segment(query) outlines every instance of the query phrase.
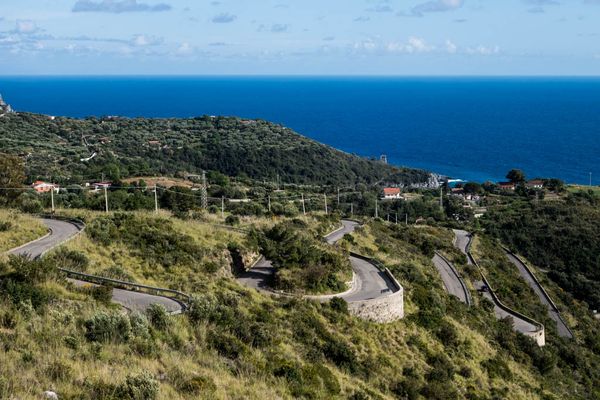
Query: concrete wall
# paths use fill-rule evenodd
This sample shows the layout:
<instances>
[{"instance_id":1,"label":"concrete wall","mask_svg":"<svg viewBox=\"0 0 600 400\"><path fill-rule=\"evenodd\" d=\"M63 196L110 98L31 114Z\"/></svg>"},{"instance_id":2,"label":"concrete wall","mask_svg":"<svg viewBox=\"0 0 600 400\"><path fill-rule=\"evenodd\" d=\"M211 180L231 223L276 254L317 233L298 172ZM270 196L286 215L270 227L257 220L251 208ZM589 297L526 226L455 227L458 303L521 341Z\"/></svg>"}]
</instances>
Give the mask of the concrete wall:
<instances>
[{"instance_id":1,"label":"concrete wall","mask_svg":"<svg viewBox=\"0 0 600 400\"><path fill-rule=\"evenodd\" d=\"M404 292L402 287L393 275L389 269L385 268L383 271L396 286L396 291L389 296L360 301L353 301L348 303L349 311L354 315L362 319L380 323L388 323L404 318L404 300L403 296Z\"/></svg>"},{"instance_id":2,"label":"concrete wall","mask_svg":"<svg viewBox=\"0 0 600 400\"><path fill-rule=\"evenodd\" d=\"M386 323L395 321L404 318L403 289L401 289L389 296L361 301L357 301L349 302L348 306L351 313L359 318L379 323Z\"/></svg>"}]
</instances>

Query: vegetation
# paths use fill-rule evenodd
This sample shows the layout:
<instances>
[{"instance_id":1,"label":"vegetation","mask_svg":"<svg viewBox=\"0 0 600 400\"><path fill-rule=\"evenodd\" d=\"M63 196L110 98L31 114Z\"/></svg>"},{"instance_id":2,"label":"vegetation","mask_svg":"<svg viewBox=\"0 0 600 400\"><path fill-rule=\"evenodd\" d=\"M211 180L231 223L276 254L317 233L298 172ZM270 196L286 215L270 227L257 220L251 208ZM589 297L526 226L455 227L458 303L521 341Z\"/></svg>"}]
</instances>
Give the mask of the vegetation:
<instances>
[{"instance_id":1,"label":"vegetation","mask_svg":"<svg viewBox=\"0 0 600 400\"><path fill-rule=\"evenodd\" d=\"M55 390L62 399L313 398L376 398L456 399L461 398L597 398L597 378L589 363L598 359L573 352L577 346L561 348L566 354L556 359L557 349L551 346L540 350L529 339L517 334L484 307L468 308L446 294L430 259L433 248L453 254L451 232L443 228L394 226L378 220L345 237L340 246L369 254L387 265L405 286L406 319L382 326L359 320L347 313L347 304L337 298L329 304L266 296L239 286L234 280L198 266L206 261L192 261L192 254L205 253L212 241L236 241L238 248L249 249L255 239L220 228L201 228L202 220L182 221L144 213L102 215L79 212L93 229L36 263L14 258L0 267L0 281L17 281L22 289L14 291L12 282L0 288L0 334L4 352L0 352L0 397L38 397L43 390ZM181 287L195 296L189 314L168 317L161 307L152 307L146 314L129 313L65 282L55 271L55 264L65 262L89 272L107 265L110 257L130 261L121 265L125 273L145 278L136 265L145 266L146 278L164 286L180 281ZM299 222L283 217L276 223L255 219L251 222L268 233L270 229L294 233ZM139 247L160 260L169 248L181 254L164 275L159 264L137 252ZM142 227L157 235L157 225L178 240L166 247L138 231ZM332 219L306 219L306 229L320 236L331 227ZM95 235L107 228L114 233L105 248ZM239 223L245 227L250 221L244 218ZM299 238L286 232L285 237Z\"/></svg>"},{"instance_id":2,"label":"vegetation","mask_svg":"<svg viewBox=\"0 0 600 400\"><path fill-rule=\"evenodd\" d=\"M584 300L594 309L600 309L600 261L598 257L600 250L600 229L598 223L600 216L599 208L600 198L592 193L583 192L568 195L564 201L541 202L529 201L517 201L495 209L487 216L484 222L485 231L497 237L509 246L548 271L548 276L577 299Z\"/></svg>"},{"instance_id":3,"label":"vegetation","mask_svg":"<svg viewBox=\"0 0 600 400\"><path fill-rule=\"evenodd\" d=\"M113 181L128 177L155 175L175 175L187 172L196 174L203 170L213 170L229 176L275 181L279 179L285 183L341 184L374 183L384 179L401 183L423 182L428 178L424 171L394 167L341 152L301 136L282 126L258 120L247 121L237 118L211 117L207 116L189 119L162 119L92 118L82 119L58 118L52 119L43 115L16 113L4 116L0 121L0 147L9 154L27 156L27 174L30 181L39 177L56 181L63 184L72 183L79 184L87 180L101 179L102 175ZM80 161L92 157L89 161Z\"/></svg>"},{"instance_id":4,"label":"vegetation","mask_svg":"<svg viewBox=\"0 0 600 400\"><path fill-rule=\"evenodd\" d=\"M0 209L0 253L4 252L38 238L45 234L47 230L39 220L27 215L12 210Z\"/></svg>"},{"instance_id":5,"label":"vegetation","mask_svg":"<svg viewBox=\"0 0 600 400\"><path fill-rule=\"evenodd\" d=\"M350 281L352 276L351 268L347 254L326 244L314 232L310 232L306 223L299 219L295 219L290 221L282 222L267 230L260 239L262 252L273 264L275 268L274 288L290 292L298 291L312 293L337 293L344 292L347 288L345 282Z\"/></svg>"}]
</instances>

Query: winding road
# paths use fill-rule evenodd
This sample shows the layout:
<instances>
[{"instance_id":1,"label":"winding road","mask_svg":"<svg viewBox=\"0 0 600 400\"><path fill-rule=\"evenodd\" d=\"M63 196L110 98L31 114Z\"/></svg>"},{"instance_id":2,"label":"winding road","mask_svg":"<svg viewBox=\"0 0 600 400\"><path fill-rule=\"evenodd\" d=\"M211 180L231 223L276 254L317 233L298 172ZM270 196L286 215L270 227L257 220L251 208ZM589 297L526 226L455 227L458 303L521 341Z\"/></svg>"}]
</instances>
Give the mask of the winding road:
<instances>
[{"instance_id":1,"label":"winding road","mask_svg":"<svg viewBox=\"0 0 600 400\"><path fill-rule=\"evenodd\" d=\"M352 288L343 293L337 294L317 296L305 296L308 298L318 300L326 300L335 297L339 297L344 299L348 302L352 302L368 300L389 296L398 290L393 281L389 278L387 274L379 269L369 261L350 255L350 260L354 275ZM274 275L275 270L270 261L262 257L255 266L238 277L238 282L248 287L267 292L271 292L269 287ZM358 222L347 220L342 220L342 227L324 237L327 242L332 245L343 238L345 234L352 233L359 224Z\"/></svg>"},{"instance_id":2,"label":"winding road","mask_svg":"<svg viewBox=\"0 0 600 400\"><path fill-rule=\"evenodd\" d=\"M573 338L573 334L562 318L558 309L547 293L532 272L523 262L519 257L505 249L505 252L508 258L518 269L521 276L529 285L534 291L542 303L547 307L550 318L556 322L558 334L562 337L571 339Z\"/></svg>"},{"instance_id":3,"label":"winding road","mask_svg":"<svg viewBox=\"0 0 600 400\"><path fill-rule=\"evenodd\" d=\"M52 249L71 239L81 232L82 228L76 224L68 221L44 218L42 220L49 230L49 234L39 239L9 251L8 254L19 255L25 256L33 259L41 257L47 252ZM120 305L129 310L144 312L151 304L162 304L170 314L175 314L182 312L183 308L180 303L167 297L152 295L144 293L114 288L112 295L112 301ZM68 279L77 286L81 287L86 286L95 286L93 284L79 280Z\"/></svg>"},{"instance_id":4,"label":"winding road","mask_svg":"<svg viewBox=\"0 0 600 400\"><path fill-rule=\"evenodd\" d=\"M433 263L440 273L443 283L448 293L458 298L462 302L468 305L471 305L471 300L469 292L464 282L455 268L452 263L440 254L436 253L433 259Z\"/></svg>"},{"instance_id":5,"label":"winding road","mask_svg":"<svg viewBox=\"0 0 600 400\"><path fill-rule=\"evenodd\" d=\"M512 319L513 326L516 331L526 334L533 334L539 331L540 327L516 314L509 312L507 308L501 307L490 292L490 288L484 283L480 282L477 289L482 292L483 296L494 303L494 313L497 319L503 319L509 317ZM470 266L475 264L470 253L469 248L471 237L469 233L463 230L453 230L455 235L454 245L467 257L467 262Z\"/></svg>"}]
</instances>

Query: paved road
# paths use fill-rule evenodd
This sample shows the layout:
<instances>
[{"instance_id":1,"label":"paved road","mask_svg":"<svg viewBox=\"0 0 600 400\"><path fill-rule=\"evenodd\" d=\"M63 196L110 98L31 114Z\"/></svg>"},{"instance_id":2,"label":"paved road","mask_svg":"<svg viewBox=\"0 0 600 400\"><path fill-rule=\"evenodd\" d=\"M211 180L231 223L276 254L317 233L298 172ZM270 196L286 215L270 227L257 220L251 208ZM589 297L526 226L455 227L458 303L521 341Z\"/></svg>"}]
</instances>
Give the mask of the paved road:
<instances>
[{"instance_id":1,"label":"paved road","mask_svg":"<svg viewBox=\"0 0 600 400\"><path fill-rule=\"evenodd\" d=\"M467 255L467 247L469 243L470 239L470 234L467 232L463 230L458 230L454 229L453 231L455 235L454 242L454 246L460 250L463 254ZM471 259L467 258L468 263L471 263Z\"/></svg>"},{"instance_id":2,"label":"paved road","mask_svg":"<svg viewBox=\"0 0 600 400\"><path fill-rule=\"evenodd\" d=\"M49 235L20 247L9 251L8 254L23 255L33 258L41 257L46 252L75 236L79 232L80 228L71 223L63 221L51 219L42 219L43 223L49 228Z\"/></svg>"},{"instance_id":3,"label":"paved road","mask_svg":"<svg viewBox=\"0 0 600 400\"><path fill-rule=\"evenodd\" d=\"M464 287L453 266L444 258L437 254L434 255L433 262L440 274L447 292L452 295L456 296L461 302L468 304L470 303L468 292L466 292Z\"/></svg>"},{"instance_id":4,"label":"paved road","mask_svg":"<svg viewBox=\"0 0 600 400\"><path fill-rule=\"evenodd\" d=\"M38 240L12 250L8 252L9 254L22 255L32 258L42 257L46 252L72 238L81 230L77 225L66 221L51 219L43 219L44 224L48 227L50 234ZM182 311L182 307L180 303L169 298L119 289L113 289L112 301L130 310L145 311L152 304L158 303L163 304L170 313L178 313ZM74 280L70 280L77 286L86 286L91 284L82 281Z\"/></svg>"},{"instance_id":5,"label":"paved road","mask_svg":"<svg viewBox=\"0 0 600 400\"><path fill-rule=\"evenodd\" d=\"M313 299L324 300L333 297L340 297L349 302L367 300L375 298L388 296L392 294L396 291L396 287L386 274L380 271L377 267L365 260L356 257L350 256L350 260L354 274L353 287L348 291L338 295L322 296L306 296ZM254 288L259 290L268 291L273 278L274 269L270 261L262 258L255 267L239 276L238 281L245 286ZM333 232L325 237L326 241L330 244L334 244L338 241L342 239L345 234L352 233L359 224L353 221L342 220L342 228Z\"/></svg>"},{"instance_id":6,"label":"paved road","mask_svg":"<svg viewBox=\"0 0 600 400\"><path fill-rule=\"evenodd\" d=\"M555 306L541 286L532 275L525 265L519 259L509 252L505 252L508 258L517 268L521 276L529 285L534 291L541 301L548 309L549 316L556 322L559 335L566 338L573 338L573 334L566 325Z\"/></svg>"},{"instance_id":7,"label":"paved road","mask_svg":"<svg viewBox=\"0 0 600 400\"><path fill-rule=\"evenodd\" d=\"M486 286L483 282L479 282L477 289L484 294L482 295L494 303L494 313L497 319L503 319L508 317L512 317L513 326L516 331L523 333L529 333L538 331L538 326L513 314L506 311L497 304ZM470 240L470 234L463 230L454 230L455 238L454 243L457 248L467 256L467 262L469 265L473 265L470 255L468 247Z\"/></svg>"}]
</instances>

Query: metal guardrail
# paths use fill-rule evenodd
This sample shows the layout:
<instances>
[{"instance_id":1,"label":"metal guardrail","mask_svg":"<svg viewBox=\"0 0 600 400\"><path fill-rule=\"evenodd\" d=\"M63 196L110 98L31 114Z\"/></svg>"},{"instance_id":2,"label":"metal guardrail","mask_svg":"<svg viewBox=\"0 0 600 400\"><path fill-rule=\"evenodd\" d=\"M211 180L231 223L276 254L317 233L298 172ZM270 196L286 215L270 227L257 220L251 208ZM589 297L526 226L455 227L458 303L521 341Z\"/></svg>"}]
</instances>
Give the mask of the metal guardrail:
<instances>
[{"instance_id":1,"label":"metal guardrail","mask_svg":"<svg viewBox=\"0 0 600 400\"><path fill-rule=\"evenodd\" d=\"M78 280L100 285L114 287L130 291L141 292L145 292L152 295L170 298L175 300L182 305L183 311L188 310L191 302L191 296L183 292L176 290L157 287L109 278L84 273L65 269L59 268L60 271L70 277Z\"/></svg>"},{"instance_id":2,"label":"metal guardrail","mask_svg":"<svg viewBox=\"0 0 600 400\"><path fill-rule=\"evenodd\" d=\"M392 282L397 289L397 291L403 291L403 288L388 268L384 266L381 262L375 259L350 251L350 256L361 259L370 263L376 267L377 269L386 274L386 275Z\"/></svg>"},{"instance_id":3,"label":"metal guardrail","mask_svg":"<svg viewBox=\"0 0 600 400\"><path fill-rule=\"evenodd\" d=\"M62 268L58 268L59 271L74 279L94 284L105 286L111 286L130 291L143 292L153 295L170 298L178 302L182 307L182 312L188 311L191 301L191 296L183 292L171 289L157 287L130 282L83 273ZM85 224L82 220L49 214L40 214L40 218L61 220L72 224L78 227L77 235L81 234L85 229ZM56 247L62 244L66 241L72 239L71 237L53 246ZM42 253L39 257L41 257L46 253Z\"/></svg>"},{"instance_id":4,"label":"metal guardrail","mask_svg":"<svg viewBox=\"0 0 600 400\"><path fill-rule=\"evenodd\" d=\"M541 291L548 302L571 336L571 339L575 337L573 332L568 326L560 313L560 311L543 286L537 277L525 262L516 254L506 247L502 245L502 247L506 252L514 257L518 262L522 264L527 272L532 278L535 282L538 287Z\"/></svg>"},{"instance_id":5,"label":"metal guardrail","mask_svg":"<svg viewBox=\"0 0 600 400\"><path fill-rule=\"evenodd\" d=\"M480 274L485 285L488 289L491 296L495 304L506 312L534 325L538 327L538 332L545 331L545 328L543 324L515 310L514 310L503 304L496 294L491 285L484 274L482 269L477 262L470 251L471 244L473 239L473 235L470 235L469 241L466 247L466 251L467 255L476 267L477 267Z\"/></svg>"}]
</instances>

